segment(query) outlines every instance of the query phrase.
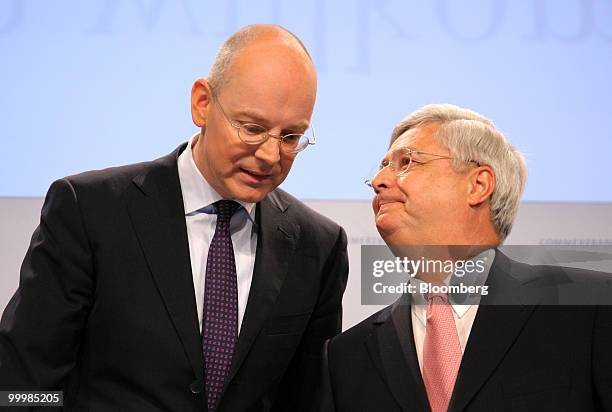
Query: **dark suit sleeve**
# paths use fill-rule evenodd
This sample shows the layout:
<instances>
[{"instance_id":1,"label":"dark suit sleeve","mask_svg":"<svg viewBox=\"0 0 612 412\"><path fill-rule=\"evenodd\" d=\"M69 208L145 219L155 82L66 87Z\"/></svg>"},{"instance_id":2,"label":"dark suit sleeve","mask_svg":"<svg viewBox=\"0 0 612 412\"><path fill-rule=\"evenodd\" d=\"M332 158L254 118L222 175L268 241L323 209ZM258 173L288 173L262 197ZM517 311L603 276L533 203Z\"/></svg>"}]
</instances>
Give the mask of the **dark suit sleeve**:
<instances>
[{"instance_id":1,"label":"dark suit sleeve","mask_svg":"<svg viewBox=\"0 0 612 412\"><path fill-rule=\"evenodd\" d=\"M348 274L347 239L344 230L340 228L334 247L331 251L324 267L321 284L319 298L295 356L281 383L273 411L311 411L316 409L314 403L322 371L323 353L323 348L325 341L341 332L342 322L342 297L346 286Z\"/></svg>"},{"instance_id":2,"label":"dark suit sleeve","mask_svg":"<svg viewBox=\"0 0 612 412\"><path fill-rule=\"evenodd\" d=\"M595 387L596 402L597 410L612 412L612 306L600 306L598 310L595 320L593 342L593 357L592 361L593 375L593 380Z\"/></svg>"},{"instance_id":3,"label":"dark suit sleeve","mask_svg":"<svg viewBox=\"0 0 612 412\"><path fill-rule=\"evenodd\" d=\"M74 367L82 330L90 309L93 297L92 252L85 232L81 214L73 186L65 179L54 182L49 190L42 209L40 224L33 234L30 245L21 268L19 287L3 313L0 325L0 390L63 390L67 376Z\"/></svg>"}]
</instances>

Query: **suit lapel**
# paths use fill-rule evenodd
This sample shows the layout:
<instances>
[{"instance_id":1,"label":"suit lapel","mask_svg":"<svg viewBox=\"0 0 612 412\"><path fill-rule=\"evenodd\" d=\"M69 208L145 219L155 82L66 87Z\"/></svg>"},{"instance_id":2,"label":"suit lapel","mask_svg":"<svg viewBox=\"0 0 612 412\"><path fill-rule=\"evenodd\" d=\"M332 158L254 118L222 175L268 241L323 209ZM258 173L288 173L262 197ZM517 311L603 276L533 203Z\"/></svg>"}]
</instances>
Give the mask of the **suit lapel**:
<instances>
[{"instance_id":1,"label":"suit lapel","mask_svg":"<svg viewBox=\"0 0 612 412\"><path fill-rule=\"evenodd\" d=\"M233 379L248 354L252 344L262 328L278 296L287 273L289 260L295 248L299 234L299 230L287 217L286 211L289 205L283 202L276 192L272 192L257 205L256 220L258 231L257 248L252 282L245 313L229 376L228 382Z\"/></svg>"},{"instance_id":2,"label":"suit lapel","mask_svg":"<svg viewBox=\"0 0 612 412\"><path fill-rule=\"evenodd\" d=\"M499 251L496 251L496 257L486 283L492 294L483 297L473 324L464 354L449 407L449 411L462 411L467 405L503 359L505 355L516 339L534 310L535 306L522 304L520 299L523 288L520 281L510 274L510 260ZM513 306L507 306L493 305L496 290L503 293L502 301ZM515 302L509 301L511 295Z\"/></svg>"},{"instance_id":3,"label":"suit lapel","mask_svg":"<svg viewBox=\"0 0 612 412\"><path fill-rule=\"evenodd\" d=\"M177 158L185 144L173 153L156 161L158 165L152 168L146 174L136 177L126 196L130 218L156 285L197 379L203 382L203 361L191 267L184 210L177 167Z\"/></svg>"},{"instance_id":4,"label":"suit lapel","mask_svg":"<svg viewBox=\"0 0 612 412\"><path fill-rule=\"evenodd\" d=\"M410 311L410 303L406 295L381 313L374 323L375 330L366 341L366 345L372 360L383 379L387 384L396 401L404 411L429 411L429 406L415 350Z\"/></svg>"}]
</instances>

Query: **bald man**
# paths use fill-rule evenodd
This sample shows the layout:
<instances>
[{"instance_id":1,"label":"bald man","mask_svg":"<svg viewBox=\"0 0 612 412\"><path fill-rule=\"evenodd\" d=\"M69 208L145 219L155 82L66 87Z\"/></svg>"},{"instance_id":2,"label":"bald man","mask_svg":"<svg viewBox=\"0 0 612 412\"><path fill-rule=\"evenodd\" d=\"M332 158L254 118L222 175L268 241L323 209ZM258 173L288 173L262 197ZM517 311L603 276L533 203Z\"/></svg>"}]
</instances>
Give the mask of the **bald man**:
<instances>
[{"instance_id":1,"label":"bald man","mask_svg":"<svg viewBox=\"0 0 612 412\"><path fill-rule=\"evenodd\" d=\"M341 299L347 279L346 235L341 227L313 211L277 187L285 180L298 153L316 142L309 126L316 95L316 73L308 52L295 36L279 26L257 25L241 29L223 44L207 79L196 79L191 93L191 115L200 131L170 154L154 161L70 176L52 183L21 271L20 286L4 312L0 328L0 390L64 390L64 410L129 411L309 411L309 400L318 375L323 342L341 331Z\"/></svg>"}]
</instances>

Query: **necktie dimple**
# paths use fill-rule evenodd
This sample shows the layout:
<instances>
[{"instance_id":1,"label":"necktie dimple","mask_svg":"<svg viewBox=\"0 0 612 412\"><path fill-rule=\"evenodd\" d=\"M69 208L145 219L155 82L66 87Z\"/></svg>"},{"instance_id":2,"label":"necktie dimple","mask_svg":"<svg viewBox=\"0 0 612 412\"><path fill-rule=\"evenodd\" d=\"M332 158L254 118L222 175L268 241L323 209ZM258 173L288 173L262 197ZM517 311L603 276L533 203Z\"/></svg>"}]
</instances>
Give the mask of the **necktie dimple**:
<instances>
[{"instance_id":1,"label":"necktie dimple","mask_svg":"<svg viewBox=\"0 0 612 412\"><path fill-rule=\"evenodd\" d=\"M202 340L205 368L205 384L209 412L215 410L229 372L238 335L238 323L237 284L235 260L232 242L229 229L231 217L241 205L231 200L221 200L214 203L217 214L217 220L215 232L208 253L205 278L205 289L202 331Z\"/></svg>"},{"instance_id":2,"label":"necktie dimple","mask_svg":"<svg viewBox=\"0 0 612 412\"><path fill-rule=\"evenodd\" d=\"M423 350L423 378L432 412L447 412L462 357L461 348L453 314L446 294L428 294L426 297L428 302L425 340Z\"/></svg>"}]
</instances>

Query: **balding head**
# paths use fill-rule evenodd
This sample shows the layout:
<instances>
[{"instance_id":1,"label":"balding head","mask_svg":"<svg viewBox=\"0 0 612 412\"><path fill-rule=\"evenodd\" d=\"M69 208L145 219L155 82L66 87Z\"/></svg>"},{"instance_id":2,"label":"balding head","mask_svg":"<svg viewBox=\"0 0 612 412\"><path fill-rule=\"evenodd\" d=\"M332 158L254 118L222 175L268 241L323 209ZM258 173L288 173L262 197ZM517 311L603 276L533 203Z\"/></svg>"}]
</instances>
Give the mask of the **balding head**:
<instances>
[{"instance_id":1,"label":"balding head","mask_svg":"<svg viewBox=\"0 0 612 412\"><path fill-rule=\"evenodd\" d=\"M217 54L208 76L208 83L215 91L220 92L230 79L229 70L231 65L241 52L250 47L259 45L274 46L278 46L286 52L293 54L297 60L302 60L302 64L309 66L314 74L314 66L310 55L301 40L291 32L280 26L267 24L256 24L247 26L235 33L223 43Z\"/></svg>"},{"instance_id":2,"label":"balding head","mask_svg":"<svg viewBox=\"0 0 612 412\"><path fill-rule=\"evenodd\" d=\"M208 79L197 79L192 89L191 104L193 122L201 128L201 134L191 147L196 165L209 184L224 198L256 203L273 190L287 177L297 153L282 150L280 136L304 134L309 129L316 96L316 73L311 60L303 45L293 34L278 26L258 25L245 28L235 34L221 47ZM268 131L261 143L247 143L240 132L247 123Z\"/></svg>"}]
</instances>

